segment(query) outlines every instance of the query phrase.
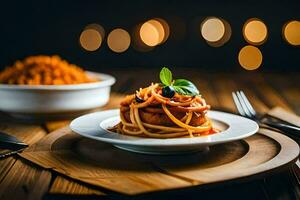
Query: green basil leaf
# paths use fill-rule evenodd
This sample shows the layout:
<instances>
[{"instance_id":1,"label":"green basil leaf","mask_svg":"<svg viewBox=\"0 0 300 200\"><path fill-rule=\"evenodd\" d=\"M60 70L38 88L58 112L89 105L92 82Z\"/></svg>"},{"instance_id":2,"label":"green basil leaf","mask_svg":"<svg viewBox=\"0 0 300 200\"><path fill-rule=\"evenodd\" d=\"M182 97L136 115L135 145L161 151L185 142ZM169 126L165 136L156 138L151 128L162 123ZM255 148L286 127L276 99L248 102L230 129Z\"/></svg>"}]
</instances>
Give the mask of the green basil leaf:
<instances>
[{"instance_id":1,"label":"green basil leaf","mask_svg":"<svg viewBox=\"0 0 300 200\"><path fill-rule=\"evenodd\" d=\"M192 92L189 90L182 88L178 86L173 86L174 90L179 94L189 96L195 96L198 94L196 92Z\"/></svg>"},{"instance_id":2,"label":"green basil leaf","mask_svg":"<svg viewBox=\"0 0 300 200\"><path fill-rule=\"evenodd\" d=\"M184 90L178 86L173 86L175 85L172 86L177 93L183 95L189 95L187 91L185 90Z\"/></svg>"},{"instance_id":3,"label":"green basil leaf","mask_svg":"<svg viewBox=\"0 0 300 200\"><path fill-rule=\"evenodd\" d=\"M166 86L170 86L172 82L172 72L167 68L165 67L164 66L160 72L160 79L162 83Z\"/></svg>"},{"instance_id":4,"label":"green basil leaf","mask_svg":"<svg viewBox=\"0 0 300 200\"><path fill-rule=\"evenodd\" d=\"M196 86L191 82L185 79L176 79L173 85L174 88L177 93L184 95L194 96L199 95L199 92Z\"/></svg>"}]
</instances>

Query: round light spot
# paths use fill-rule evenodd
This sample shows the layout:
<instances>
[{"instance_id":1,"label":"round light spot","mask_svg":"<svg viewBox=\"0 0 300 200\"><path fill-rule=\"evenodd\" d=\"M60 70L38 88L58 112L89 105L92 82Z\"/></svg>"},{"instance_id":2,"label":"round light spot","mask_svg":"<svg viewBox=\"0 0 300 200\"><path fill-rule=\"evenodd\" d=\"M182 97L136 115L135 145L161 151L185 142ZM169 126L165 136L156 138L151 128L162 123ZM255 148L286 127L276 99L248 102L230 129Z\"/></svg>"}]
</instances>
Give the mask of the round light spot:
<instances>
[{"instance_id":1,"label":"round light spot","mask_svg":"<svg viewBox=\"0 0 300 200\"><path fill-rule=\"evenodd\" d=\"M244 47L240 50L238 57L238 60L240 64L244 69L249 70L254 70L261 66L263 58L261 51L256 47L254 46L249 45Z\"/></svg>"},{"instance_id":2,"label":"round light spot","mask_svg":"<svg viewBox=\"0 0 300 200\"><path fill-rule=\"evenodd\" d=\"M295 46L299 46L300 44L300 21L289 21L283 28L283 35L286 41L290 44Z\"/></svg>"},{"instance_id":3,"label":"round light spot","mask_svg":"<svg viewBox=\"0 0 300 200\"><path fill-rule=\"evenodd\" d=\"M143 24L142 25L140 29L140 35L141 39L146 45L151 46L155 46L159 44L160 38L159 32L155 26L147 21Z\"/></svg>"},{"instance_id":4,"label":"round light spot","mask_svg":"<svg viewBox=\"0 0 300 200\"><path fill-rule=\"evenodd\" d=\"M222 46L227 42L228 42L231 36L232 32L230 24L225 20L220 18L213 17L209 17L203 21L200 27L201 34L204 39L206 40L207 44L213 47L218 47Z\"/></svg>"},{"instance_id":5,"label":"round light spot","mask_svg":"<svg viewBox=\"0 0 300 200\"><path fill-rule=\"evenodd\" d=\"M141 25L139 32L140 38L142 42L148 46L153 47L159 45L163 43L168 39L170 32L169 26L167 22L164 20L160 18L156 18L147 21Z\"/></svg>"},{"instance_id":6,"label":"round light spot","mask_svg":"<svg viewBox=\"0 0 300 200\"><path fill-rule=\"evenodd\" d=\"M157 44L159 44L164 40L165 34L164 28L160 22L156 20L152 19L148 21L145 23L150 23L155 28L158 33L158 39Z\"/></svg>"},{"instance_id":7,"label":"round light spot","mask_svg":"<svg viewBox=\"0 0 300 200\"><path fill-rule=\"evenodd\" d=\"M120 28L117 28L110 32L107 39L107 43L110 49L115 52L120 53L125 51L129 48L131 40L130 37L129 33L125 30Z\"/></svg>"},{"instance_id":8,"label":"round light spot","mask_svg":"<svg viewBox=\"0 0 300 200\"><path fill-rule=\"evenodd\" d=\"M89 51L95 51L101 46L102 40L101 34L96 30L92 29L86 29L81 33L79 41L81 46L86 50Z\"/></svg>"},{"instance_id":9,"label":"round light spot","mask_svg":"<svg viewBox=\"0 0 300 200\"><path fill-rule=\"evenodd\" d=\"M254 18L247 20L243 27L243 35L246 41L251 44L255 45L259 45L264 43L266 41L268 32L267 27L262 20Z\"/></svg>"},{"instance_id":10,"label":"round light spot","mask_svg":"<svg viewBox=\"0 0 300 200\"><path fill-rule=\"evenodd\" d=\"M90 24L85 27L80 36L79 41L81 47L88 51L95 51L101 46L105 33L104 29L101 25L94 23L95 24Z\"/></svg>"},{"instance_id":11,"label":"round light spot","mask_svg":"<svg viewBox=\"0 0 300 200\"><path fill-rule=\"evenodd\" d=\"M209 42L216 42L220 40L224 36L225 32L225 26L221 19L215 17L211 17L204 20L204 21L201 25L201 34L204 39Z\"/></svg>"},{"instance_id":12,"label":"round light spot","mask_svg":"<svg viewBox=\"0 0 300 200\"><path fill-rule=\"evenodd\" d=\"M140 35L140 31L142 24L140 24L136 25L133 29L132 34L131 32L132 38L132 47L136 50L140 52L147 52L153 49L155 47L153 46L149 46L145 44L142 40Z\"/></svg>"}]
</instances>

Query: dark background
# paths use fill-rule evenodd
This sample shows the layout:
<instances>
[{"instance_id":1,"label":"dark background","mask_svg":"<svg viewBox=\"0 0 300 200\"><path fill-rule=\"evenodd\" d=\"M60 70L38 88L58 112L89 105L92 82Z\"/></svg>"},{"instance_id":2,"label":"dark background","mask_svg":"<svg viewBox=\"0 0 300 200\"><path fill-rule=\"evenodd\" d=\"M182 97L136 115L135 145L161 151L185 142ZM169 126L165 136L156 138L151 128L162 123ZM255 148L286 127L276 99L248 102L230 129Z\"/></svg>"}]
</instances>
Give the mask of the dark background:
<instances>
[{"instance_id":1,"label":"dark background","mask_svg":"<svg viewBox=\"0 0 300 200\"><path fill-rule=\"evenodd\" d=\"M300 1L227 1L217 0L195 1L149 1L124 1L120 0L106 1L95 0L75 1L57 1L53 0L41 1L21 1L13 0L11 1L1 2L0 15L1 28L0 35L0 69L11 64L17 59L21 59L29 55L46 54L57 54L71 62L79 65L89 70L99 71L103 70L107 71L111 68L142 67L148 68L165 66L176 67L193 67L207 71L245 71L239 65L237 58L239 50L247 44L242 35L242 28L245 21L250 18L255 17L262 19L268 27L268 41L259 47L263 54L263 65L257 70L264 71L300 71L300 48L289 45L282 39L282 26L288 21L294 19L300 20ZM170 36L166 43L149 52L139 52L131 47L125 52L120 54L112 52L104 41L98 50L94 52L87 52L80 47L78 40L81 32L85 26L91 23L98 23L103 26L107 34L113 29L119 27L123 28L130 32L136 24L154 17L160 17L166 20L170 26ZM209 16L221 17L228 21L232 29L231 39L224 46L216 48L211 47L201 38L199 29L201 21Z\"/></svg>"}]
</instances>

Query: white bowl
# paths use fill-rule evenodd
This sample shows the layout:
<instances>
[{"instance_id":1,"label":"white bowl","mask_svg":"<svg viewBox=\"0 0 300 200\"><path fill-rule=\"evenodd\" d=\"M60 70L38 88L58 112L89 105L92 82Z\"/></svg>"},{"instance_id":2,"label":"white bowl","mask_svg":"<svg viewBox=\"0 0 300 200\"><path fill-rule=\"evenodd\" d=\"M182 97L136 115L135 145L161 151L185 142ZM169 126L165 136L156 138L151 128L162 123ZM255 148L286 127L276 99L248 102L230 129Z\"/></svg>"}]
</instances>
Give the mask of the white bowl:
<instances>
[{"instance_id":1,"label":"white bowl","mask_svg":"<svg viewBox=\"0 0 300 200\"><path fill-rule=\"evenodd\" d=\"M47 116L63 114L69 114L82 112L96 108L105 105L109 99L111 86L115 83L115 78L109 75L100 73L91 72L87 72L90 77L95 79L99 79L99 82L86 83L82 84L60 85L18 85L0 84L0 110L15 116L28 118L30 116Z\"/></svg>"}]
</instances>

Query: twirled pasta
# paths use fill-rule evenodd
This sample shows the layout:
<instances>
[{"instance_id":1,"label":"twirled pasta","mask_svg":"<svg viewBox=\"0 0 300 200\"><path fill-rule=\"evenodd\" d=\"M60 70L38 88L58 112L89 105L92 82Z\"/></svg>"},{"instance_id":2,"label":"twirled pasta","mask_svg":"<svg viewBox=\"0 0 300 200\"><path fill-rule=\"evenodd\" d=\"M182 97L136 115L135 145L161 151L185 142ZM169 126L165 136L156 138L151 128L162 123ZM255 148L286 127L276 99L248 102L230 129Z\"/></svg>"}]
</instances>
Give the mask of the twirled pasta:
<instances>
[{"instance_id":1,"label":"twirled pasta","mask_svg":"<svg viewBox=\"0 0 300 200\"><path fill-rule=\"evenodd\" d=\"M176 93L173 98L167 98L162 96L162 87L158 84L151 84L150 86L139 90L135 95L129 95L121 102L120 115L121 122L110 130L123 134L145 137L158 138L192 137L202 135L211 134L217 132L213 128L211 122L206 115L207 111L210 107L200 95L194 96L187 96Z\"/></svg>"}]
</instances>

